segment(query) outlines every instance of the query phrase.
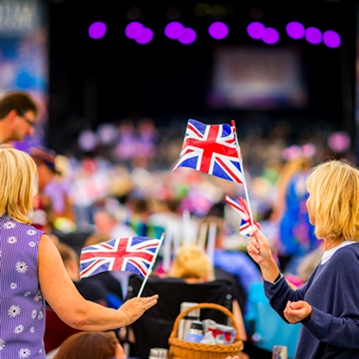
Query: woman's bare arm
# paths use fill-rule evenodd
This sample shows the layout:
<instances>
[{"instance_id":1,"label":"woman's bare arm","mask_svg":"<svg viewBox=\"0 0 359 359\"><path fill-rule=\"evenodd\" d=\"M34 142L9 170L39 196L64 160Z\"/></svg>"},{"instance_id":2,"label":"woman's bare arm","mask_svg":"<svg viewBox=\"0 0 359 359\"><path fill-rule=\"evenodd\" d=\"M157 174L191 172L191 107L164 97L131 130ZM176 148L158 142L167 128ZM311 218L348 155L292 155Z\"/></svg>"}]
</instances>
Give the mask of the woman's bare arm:
<instances>
[{"instance_id":1,"label":"woman's bare arm","mask_svg":"<svg viewBox=\"0 0 359 359\"><path fill-rule=\"evenodd\" d=\"M157 303L157 295L145 298L134 298L126 302L117 310L105 307L90 301L85 300L79 293L65 270L61 257L55 245L47 235L43 235L40 240L39 244L38 273L41 290L46 300L51 307L64 322L77 329L93 331L98 330L107 330L122 327L130 324L140 317L143 313Z\"/></svg>"}]
</instances>

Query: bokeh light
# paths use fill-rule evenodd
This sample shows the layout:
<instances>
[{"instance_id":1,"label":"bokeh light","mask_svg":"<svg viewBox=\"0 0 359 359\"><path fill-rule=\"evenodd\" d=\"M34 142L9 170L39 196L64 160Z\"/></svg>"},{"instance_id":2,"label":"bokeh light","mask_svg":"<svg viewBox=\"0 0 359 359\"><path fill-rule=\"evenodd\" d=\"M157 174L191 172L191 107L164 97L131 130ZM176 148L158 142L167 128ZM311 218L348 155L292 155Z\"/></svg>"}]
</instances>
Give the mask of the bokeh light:
<instances>
[{"instance_id":1,"label":"bokeh light","mask_svg":"<svg viewBox=\"0 0 359 359\"><path fill-rule=\"evenodd\" d=\"M310 27L306 29L305 33L305 37L308 42L312 44L318 44L322 42L322 34L319 29L318 29L314 27Z\"/></svg>"},{"instance_id":2,"label":"bokeh light","mask_svg":"<svg viewBox=\"0 0 359 359\"><path fill-rule=\"evenodd\" d=\"M325 31L323 35L323 41L325 45L331 48L335 48L339 47L341 43L341 39L339 35L339 34L334 31L330 30L326 31Z\"/></svg>"},{"instance_id":3,"label":"bokeh light","mask_svg":"<svg viewBox=\"0 0 359 359\"><path fill-rule=\"evenodd\" d=\"M189 28L184 28L183 34L178 38L178 41L185 45L190 44L194 42L197 36L196 32L193 29Z\"/></svg>"},{"instance_id":4,"label":"bokeh light","mask_svg":"<svg viewBox=\"0 0 359 359\"><path fill-rule=\"evenodd\" d=\"M126 36L131 39L134 39L141 35L142 31L143 31L144 27L140 22L131 22L126 26L125 31Z\"/></svg>"},{"instance_id":5,"label":"bokeh light","mask_svg":"<svg viewBox=\"0 0 359 359\"><path fill-rule=\"evenodd\" d=\"M93 39L99 39L103 37L106 33L107 29L106 25L102 22L96 22L92 24L91 24L88 30L88 32L89 36Z\"/></svg>"},{"instance_id":6,"label":"bokeh light","mask_svg":"<svg viewBox=\"0 0 359 359\"><path fill-rule=\"evenodd\" d=\"M258 22L253 22L247 26L247 31L248 35L254 39L260 39L264 36L265 32L265 27L262 23Z\"/></svg>"},{"instance_id":7,"label":"bokeh light","mask_svg":"<svg viewBox=\"0 0 359 359\"><path fill-rule=\"evenodd\" d=\"M135 38L135 41L139 44L146 44L150 42L153 38L153 32L151 29L144 27L140 35Z\"/></svg>"},{"instance_id":8,"label":"bokeh light","mask_svg":"<svg viewBox=\"0 0 359 359\"><path fill-rule=\"evenodd\" d=\"M344 131L339 131L337 132L332 133L328 136L327 141L328 145L334 152L339 153L345 152L349 150L351 146L351 140L349 135Z\"/></svg>"},{"instance_id":9,"label":"bokeh light","mask_svg":"<svg viewBox=\"0 0 359 359\"><path fill-rule=\"evenodd\" d=\"M301 23L297 22L289 22L286 27L286 31L288 35L289 36L294 39L300 39L304 37L305 33L305 29L303 25Z\"/></svg>"},{"instance_id":10,"label":"bokeh light","mask_svg":"<svg viewBox=\"0 0 359 359\"><path fill-rule=\"evenodd\" d=\"M279 33L273 28L267 28L266 27L265 32L263 36L262 39L266 44L274 44L278 42L279 40Z\"/></svg>"},{"instance_id":11,"label":"bokeh light","mask_svg":"<svg viewBox=\"0 0 359 359\"><path fill-rule=\"evenodd\" d=\"M229 31L227 25L222 22L213 22L209 27L208 31L211 37L218 40L225 38L228 35Z\"/></svg>"},{"instance_id":12,"label":"bokeh light","mask_svg":"<svg viewBox=\"0 0 359 359\"><path fill-rule=\"evenodd\" d=\"M167 37L174 40L174 39L178 39L183 33L184 31L184 27L181 23L177 22L172 22L166 25L164 32Z\"/></svg>"}]
</instances>

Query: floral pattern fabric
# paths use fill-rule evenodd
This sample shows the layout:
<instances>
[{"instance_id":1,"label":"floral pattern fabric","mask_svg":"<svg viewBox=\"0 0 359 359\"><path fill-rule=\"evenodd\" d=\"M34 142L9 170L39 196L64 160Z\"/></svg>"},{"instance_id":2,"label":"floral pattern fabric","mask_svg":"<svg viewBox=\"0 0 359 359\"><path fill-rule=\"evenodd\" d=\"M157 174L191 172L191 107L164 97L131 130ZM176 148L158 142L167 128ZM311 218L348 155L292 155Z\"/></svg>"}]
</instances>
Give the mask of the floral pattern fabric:
<instances>
[{"instance_id":1,"label":"floral pattern fabric","mask_svg":"<svg viewBox=\"0 0 359 359\"><path fill-rule=\"evenodd\" d=\"M0 221L0 341L0 358L22 359L45 358L45 352L43 340L45 325L45 302L40 289L38 278L38 246L40 238L43 233L31 226L20 223L7 216L1 216Z\"/></svg>"}]
</instances>

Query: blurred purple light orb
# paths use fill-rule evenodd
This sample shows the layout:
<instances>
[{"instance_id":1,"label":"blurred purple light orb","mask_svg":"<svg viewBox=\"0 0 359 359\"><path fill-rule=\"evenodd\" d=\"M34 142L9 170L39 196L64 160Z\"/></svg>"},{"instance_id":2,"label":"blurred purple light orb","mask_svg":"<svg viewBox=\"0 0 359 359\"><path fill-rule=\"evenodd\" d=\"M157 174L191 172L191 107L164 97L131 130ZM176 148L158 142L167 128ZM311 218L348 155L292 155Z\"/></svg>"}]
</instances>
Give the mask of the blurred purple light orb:
<instances>
[{"instance_id":1,"label":"blurred purple light orb","mask_svg":"<svg viewBox=\"0 0 359 359\"><path fill-rule=\"evenodd\" d=\"M279 35L277 31L273 28L267 28L266 27L264 37L263 35L262 40L267 44L274 44L278 42L279 40Z\"/></svg>"},{"instance_id":2,"label":"blurred purple light orb","mask_svg":"<svg viewBox=\"0 0 359 359\"><path fill-rule=\"evenodd\" d=\"M141 35L142 31L144 30L144 26L141 23L137 22L132 22L128 24L125 29L125 34L128 38L133 39L134 39Z\"/></svg>"},{"instance_id":3,"label":"blurred purple light orb","mask_svg":"<svg viewBox=\"0 0 359 359\"><path fill-rule=\"evenodd\" d=\"M182 35L184 31L184 27L181 23L177 22L172 22L166 25L168 26L165 27L165 31L164 31L166 36L171 39L177 39Z\"/></svg>"},{"instance_id":4,"label":"blurred purple light orb","mask_svg":"<svg viewBox=\"0 0 359 359\"><path fill-rule=\"evenodd\" d=\"M331 48L335 48L339 47L341 43L341 39L339 35L339 34L334 31L330 30L326 31L325 31L323 35L323 41L325 45Z\"/></svg>"},{"instance_id":5,"label":"blurred purple light orb","mask_svg":"<svg viewBox=\"0 0 359 359\"><path fill-rule=\"evenodd\" d=\"M102 22L96 22L92 24L91 24L88 30L88 32L89 36L93 39L99 39L103 37L106 33L107 29L106 25Z\"/></svg>"},{"instance_id":6,"label":"blurred purple light orb","mask_svg":"<svg viewBox=\"0 0 359 359\"><path fill-rule=\"evenodd\" d=\"M135 41L139 44L146 44L150 42L153 38L153 32L151 29L144 27L143 30L140 35L135 38Z\"/></svg>"},{"instance_id":7,"label":"blurred purple light orb","mask_svg":"<svg viewBox=\"0 0 359 359\"><path fill-rule=\"evenodd\" d=\"M178 38L178 41L185 45L190 44L194 42L197 36L195 31L193 29L189 28L184 28L183 34Z\"/></svg>"},{"instance_id":8,"label":"blurred purple light orb","mask_svg":"<svg viewBox=\"0 0 359 359\"><path fill-rule=\"evenodd\" d=\"M229 31L228 27L222 22L213 22L209 27L208 31L211 37L218 40L225 38L228 35Z\"/></svg>"},{"instance_id":9,"label":"blurred purple light orb","mask_svg":"<svg viewBox=\"0 0 359 359\"><path fill-rule=\"evenodd\" d=\"M305 37L308 42L312 44L317 44L321 43L322 39L322 34L319 29L318 29L314 27L310 27L306 29L305 33Z\"/></svg>"},{"instance_id":10,"label":"blurred purple light orb","mask_svg":"<svg viewBox=\"0 0 359 359\"><path fill-rule=\"evenodd\" d=\"M303 25L301 23L297 22L289 22L286 27L286 31L288 35L289 36L294 39L300 39L304 37L305 33L305 29Z\"/></svg>"},{"instance_id":11,"label":"blurred purple light orb","mask_svg":"<svg viewBox=\"0 0 359 359\"><path fill-rule=\"evenodd\" d=\"M247 26L247 31L248 35L254 39L260 39L264 36L265 32L265 27L262 23L258 22L253 22Z\"/></svg>"}]
</instances>

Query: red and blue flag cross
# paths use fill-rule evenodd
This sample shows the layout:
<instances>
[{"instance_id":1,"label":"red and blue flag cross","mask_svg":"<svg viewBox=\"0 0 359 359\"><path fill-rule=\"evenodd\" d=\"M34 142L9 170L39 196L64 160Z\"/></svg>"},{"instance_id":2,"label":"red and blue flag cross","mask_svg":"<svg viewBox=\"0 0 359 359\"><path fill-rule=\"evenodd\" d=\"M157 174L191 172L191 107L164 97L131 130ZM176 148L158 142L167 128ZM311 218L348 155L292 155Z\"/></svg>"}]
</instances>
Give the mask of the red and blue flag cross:
<instances>
[{"instance_id":1,"label":"red and blue flag cross","mask_svg":"<svg viewBox=\"0 0 359 359\"><path fill-rule=\"evenodd\" d=\"M136 267L143 276L146 276L147 270L137 262L146 262L151 263L154 257L154 253L145 250L150 248L154 249L154 244L145 242L139 247L136 246L136 250L127 251L128 242L133 238L122 238L118 240L117 246L112 246L106 243L102 243L95 246L98 248L100 247L104 249L103 251L98 250L94 251L83 251L81 255L81 262L90 259L94 259L94 263L90 265L81 272L81 276L85 276L87 272L91 272L99 264L98 261L105 260L107 259L112 262L111 270L124 270L124 262L127 261Z\"/></svg>"},{"instance_id":2,"label":"red and blue flag cross","mask_svg":"<svg viewBox=\"0 0 359 359\"><path fill-rule=\"evenodd\" d=\"M209 129L208 133L206 137L194 126L189 122L187 127L194 132L199 137L204 139L200 141L191 137L186 137L183 144L183 148L190 146L199 147L203 150L202 159L199 170L203 172L210 173L211 157L217 153L231 157L238 157L237 151L235 147L229 147L235 145L235 138L233 137L225 141L229 146L225 146L221 143L217 141L220 134L220 126L218 125L207 126ZM216 160L219 164L226 168L229 173L241 183L241 179L237 177L235 173L228 168L221 158L217 157ZM188 148L188 152L194 151ZM198 146L198 142L200 142L200 146Z\"/></svg>"}]
</instances>

